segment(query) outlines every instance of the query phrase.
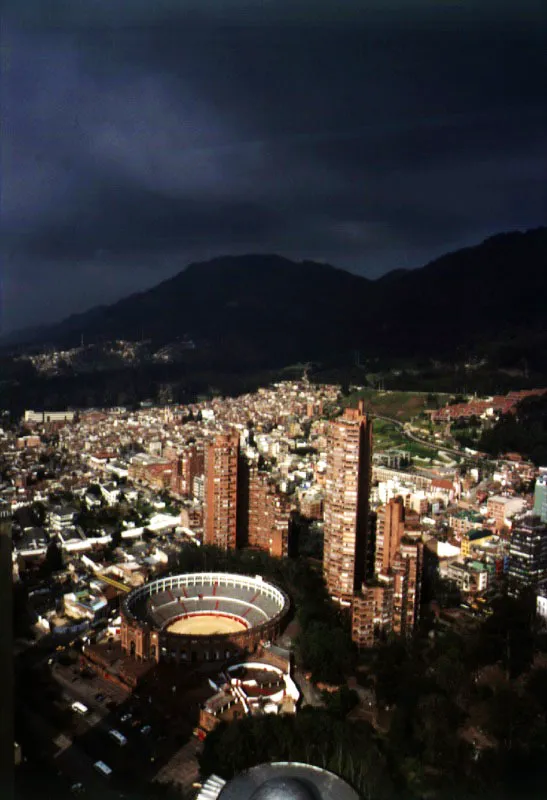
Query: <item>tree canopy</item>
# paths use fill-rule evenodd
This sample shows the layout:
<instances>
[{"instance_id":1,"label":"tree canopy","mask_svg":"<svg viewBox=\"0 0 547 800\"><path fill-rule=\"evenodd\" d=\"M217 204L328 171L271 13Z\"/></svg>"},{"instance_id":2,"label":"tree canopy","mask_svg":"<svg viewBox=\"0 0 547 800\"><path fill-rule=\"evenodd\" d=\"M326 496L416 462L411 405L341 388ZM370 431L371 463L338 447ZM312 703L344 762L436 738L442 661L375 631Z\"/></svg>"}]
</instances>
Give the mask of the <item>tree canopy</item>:
<instances>
[{"instance_id":1,"label":"tree canopy","mask_svg":"<svg viewBox=\"0 0 547 800\"><path fill-rule=\"evenodd\" d=\"M491 429L484 431L478 443L479 449L494 456L498 456L508 452L517 452L529 458L538 466L547 463L547 395L527 398L518 405L517 413L504 415Z\"/></svg>"},{"instance_id":2,"label":"tree canopy","mask_svg":"<svg viewBox=\"0 0 547 800\"><path fill-rule=\"evenodd\" d=\"M222 724L207 737L200 761L202 775L216 772L226 778L260 763L272 761L302 761L333 771L354 786L362 797L373 797L379 800L395 800L397 794L387 768L387 762L371 726L364 722L347 724L328 711L305 709L296 715L267 715L260 717L247 717L239 721L228 724Z\"/></svg>"}]
</instances>

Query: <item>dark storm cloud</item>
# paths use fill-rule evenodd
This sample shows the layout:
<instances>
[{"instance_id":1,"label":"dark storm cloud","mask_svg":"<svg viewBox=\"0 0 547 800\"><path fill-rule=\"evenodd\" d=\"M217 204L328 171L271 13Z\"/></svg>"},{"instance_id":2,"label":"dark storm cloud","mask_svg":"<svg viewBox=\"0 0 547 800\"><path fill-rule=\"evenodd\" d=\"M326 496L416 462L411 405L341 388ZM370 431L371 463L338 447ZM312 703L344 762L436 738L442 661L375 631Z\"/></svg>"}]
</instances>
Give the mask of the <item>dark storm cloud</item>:
<instances>
[{"instance_id":1,"label":"dark storm cloud","mask_svg":"<svg viewBox=\"0 0 547 800\"><path fill-rule=\"evenodd\" d=\"M150 286L193 261L229 252L274 251L293 257L323 259L371 276L399 266L416 266L448 249L471 243L499 230L539 225L544 221L546 29L538 2L492 3L371 2L330 2L210 3L88 2L8 3L4 48L3 226L5 329L59 316Z\"/></svg>"}]
</instances>

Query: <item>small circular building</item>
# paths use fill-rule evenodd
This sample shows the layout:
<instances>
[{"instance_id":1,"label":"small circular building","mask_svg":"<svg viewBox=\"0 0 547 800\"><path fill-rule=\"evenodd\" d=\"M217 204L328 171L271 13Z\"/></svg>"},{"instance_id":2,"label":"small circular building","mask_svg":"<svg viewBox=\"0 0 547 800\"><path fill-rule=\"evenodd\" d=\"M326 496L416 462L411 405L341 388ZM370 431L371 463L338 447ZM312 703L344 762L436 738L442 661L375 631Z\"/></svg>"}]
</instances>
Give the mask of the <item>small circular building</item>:
<instances>
[{"instance_id":1,"label":"small circular building","mask_svg":"<svg viewBox=\"0 0 547 800\"><path fill-rule=\"evenodd\" d=\"M121 641L123 652L140 661L170 661L180 663L193 663L203 661L223 661L234 656L255 651L261 642L273 640L278 635L289 608L289 599L285 593L259 576L251 577L236 574L203 572L171 576L158 579L134 590L123 601L121 612Z\"/></svg>"}]
</instances>

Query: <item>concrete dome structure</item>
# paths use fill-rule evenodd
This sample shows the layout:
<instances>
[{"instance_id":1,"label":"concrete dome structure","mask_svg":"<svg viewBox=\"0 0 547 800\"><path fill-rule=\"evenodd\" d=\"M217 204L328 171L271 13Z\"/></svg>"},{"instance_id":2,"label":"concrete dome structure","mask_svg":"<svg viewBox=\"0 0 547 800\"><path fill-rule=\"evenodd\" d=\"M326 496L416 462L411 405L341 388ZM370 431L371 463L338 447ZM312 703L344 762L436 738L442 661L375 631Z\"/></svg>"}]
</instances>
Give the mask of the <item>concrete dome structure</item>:
<instances>
[{"instance_id":1,"label":"concrete dome structure","mask_svg":"<svg viewBox=\"0 0 547 800\"><path fill-rule=\"evenodd\" d=\"M318 796L311 786L306 784L299 778L279 776L269 779L255 790L251 796L250 800L317 800Z\"/></svg>"},{"instance_id":2,"label":"concrete dome structure","mask_svg":"<svg viewBox=\"0 0 547 800\"><path fill-rule=\"evenodd\" d=\"M316 766L299 762L275 762L258 765L244 772L227 782L215 775L211 776L204 784L196 800L359 800L359 796L351 786L335 774Z\"/></svg>"}]
</instances>

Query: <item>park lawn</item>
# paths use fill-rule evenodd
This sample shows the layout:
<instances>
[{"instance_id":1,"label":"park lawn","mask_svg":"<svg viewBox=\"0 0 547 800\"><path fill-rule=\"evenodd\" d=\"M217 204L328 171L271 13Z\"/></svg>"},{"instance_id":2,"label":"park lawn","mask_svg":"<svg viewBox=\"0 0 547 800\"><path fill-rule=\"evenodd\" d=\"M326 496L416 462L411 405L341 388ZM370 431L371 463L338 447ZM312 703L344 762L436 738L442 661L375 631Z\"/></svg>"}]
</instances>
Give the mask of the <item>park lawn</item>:
<instances>
[{"instance_id":1,"label":"park lawn","mask_svg":"<svg viewBox=\"0 0 547 800\"><path fill-rule=\"evenodd\" d=\"M373 422L374 449L378 451L393 448L397 448L407 451L412 455L422 458L435 458L437 454L438 448L435 444L430 447L413 441L406 438L397 426L387 421L375 418Z\"/></svg>"},{"instance_id":2,"label":"park lawn","mask_svg":"<svg viewBox=\"0 0 547 800\"><path fill-rule=\"evenodd\" d=\"M396 391L380 391L372 389L365 389L351 393L345 400L343 405L355 407L359 399L365 399L365 409L372 413L391 417L402 422L408 421L426 409L437 407L428 403L428 393ZM435 394L441 406L446 402L450 395Z\"/></svg>"}]
</instances>

